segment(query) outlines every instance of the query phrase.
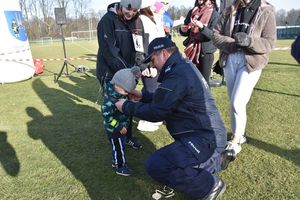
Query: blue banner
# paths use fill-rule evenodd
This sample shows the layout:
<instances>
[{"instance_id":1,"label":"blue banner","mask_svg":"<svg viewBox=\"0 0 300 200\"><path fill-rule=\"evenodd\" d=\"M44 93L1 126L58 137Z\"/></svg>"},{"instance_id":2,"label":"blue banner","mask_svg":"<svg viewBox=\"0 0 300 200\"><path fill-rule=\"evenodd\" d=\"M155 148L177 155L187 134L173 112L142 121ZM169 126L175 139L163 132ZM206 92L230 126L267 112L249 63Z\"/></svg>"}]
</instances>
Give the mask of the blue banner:
<instances>
[{"instance_id":1,"label":"blue banner","mask_svg":"<svg viewBox=\"0 0 300 200\"><path fill-rule=\"evenodd\" d=\"M8 30L9 28L11 34L17 39L22 41L26 41L27 39L27 35L25 31L25 29L23 17L21 11L4 11L8 27Z\"/></svg>"}]
</instances>

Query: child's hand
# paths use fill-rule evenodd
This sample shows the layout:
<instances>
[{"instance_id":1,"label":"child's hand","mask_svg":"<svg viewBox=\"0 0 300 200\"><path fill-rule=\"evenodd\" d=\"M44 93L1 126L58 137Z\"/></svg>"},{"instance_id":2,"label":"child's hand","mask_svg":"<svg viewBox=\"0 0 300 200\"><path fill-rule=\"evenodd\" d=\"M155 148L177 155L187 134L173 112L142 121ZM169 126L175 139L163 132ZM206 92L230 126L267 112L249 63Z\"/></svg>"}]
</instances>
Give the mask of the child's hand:
<instances>
[{"instance_id":1,"label":"child's hand","mask_svg":"<svg viewBox=\"0 0 300 200\"><path fill-rule=\"evenodd\" d=\"M122 127L122 129L120 131L121 134L123 135L127 134L127 129L124 127Z\"/></svg>"},{"instance_id":2,"label":"child's hand","mask_svg":"<svg viewBox=\"0 0 300 200\"><path fill-rule=\"evenodd\" d=\"M128 96L129 100L134 101L140 101L142 97L142 93L141 92L137 90L132 90L134 91L130 91L132 92L128 94Z\"/></svg>"}]
</instances>

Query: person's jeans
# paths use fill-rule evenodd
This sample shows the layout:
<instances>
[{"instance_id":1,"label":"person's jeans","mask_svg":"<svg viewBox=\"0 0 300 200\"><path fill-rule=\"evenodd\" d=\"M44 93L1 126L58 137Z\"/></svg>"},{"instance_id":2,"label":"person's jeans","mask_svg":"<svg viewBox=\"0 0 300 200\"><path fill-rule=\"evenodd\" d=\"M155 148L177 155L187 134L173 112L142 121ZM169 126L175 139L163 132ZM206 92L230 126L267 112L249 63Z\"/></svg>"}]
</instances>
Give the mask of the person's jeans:
<instances>
[{"instance_id":1,"label":"person's jeans","mask_svg":"<svg viewBox=\"0 0 300 200\"><path fill-rule=\"evenodd\" d=\"M245 134L246 122L247 121L246 108L247 104L249 101L254 88L260 77L262 71L261 69L253 72L248 72L247 67L245 56L244 52L238 52L229 55L227 61L226 65L224 69L225 78L226 78L227 91L230 101L230 110L231 124L232 134L241 136Z\"/></svg>"}]
</instances>

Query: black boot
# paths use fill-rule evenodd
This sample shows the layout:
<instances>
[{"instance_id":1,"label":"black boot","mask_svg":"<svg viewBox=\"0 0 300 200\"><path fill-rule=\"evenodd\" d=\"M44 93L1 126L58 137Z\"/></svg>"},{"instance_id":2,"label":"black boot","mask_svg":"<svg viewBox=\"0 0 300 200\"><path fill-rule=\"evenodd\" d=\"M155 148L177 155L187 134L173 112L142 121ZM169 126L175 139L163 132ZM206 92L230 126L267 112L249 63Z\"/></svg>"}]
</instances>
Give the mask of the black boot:
<instances>
[{"instance_id":1,"label":"black boot","mask_svg":"<svg viewBox=\"0 0 300 200\"><path fill-rule=\"evenodd\" d=\"M216 181L215 184L209 193L202 199L200 200L216 200L223 194L226 189L226 186L224 182L220 178L216 177Z\"/></svg>"},{"instance_id":2,"label":"black boot","mask_svg":"<svg viewBox=\"0 0 300 200\"><path fill-rule=\"evenodd\" d=\"M221 166L221 170L223 170L227 169L228 166L230 162L234 161L236 157L236 155L233 149L228 149L230 150L224 150L221 154L221 160L222 158Z\"/></svg>"}]
</instances>

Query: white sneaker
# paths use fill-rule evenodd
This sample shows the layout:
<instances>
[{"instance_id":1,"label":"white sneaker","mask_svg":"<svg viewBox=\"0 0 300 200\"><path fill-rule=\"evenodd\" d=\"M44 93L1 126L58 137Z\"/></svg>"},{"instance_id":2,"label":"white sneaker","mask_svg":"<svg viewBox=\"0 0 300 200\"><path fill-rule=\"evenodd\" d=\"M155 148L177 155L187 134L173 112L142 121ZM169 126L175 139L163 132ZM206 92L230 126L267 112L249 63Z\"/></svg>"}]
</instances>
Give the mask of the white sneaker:
<instances>
[{"instance_id":1,"label":"white sneaker","mask_svg":"<svg viewBox=\"0 0 300 200\"><path fill-rule=\"evenodd\" d=\"M234 143L230 141L228 141L227 144L226 148L224 149L228 150L232 150L230 149L234 150L236 156L241 150L242 149L240 144L238 143Z\"/></svg>"},{"instance_id":2,"label":"white sneaker","mask_svg":"<svg viewBox=\"0 0 300 200\"><path fill-rule=\"evenodd\" d=\"M245 136L243 135L242 135L239 140L239 144L243 144L247 142L247 140Z\"/></svg>"},{"instance_id":3,"label":"white sneaker","mask_svg":"<svg viewBox=\"0 0 300 200\"><path fill-rule=\"evenodd\" d=\"M243 144L247 142L247 140L245 136L243 135L239 138L239 142L237 143L242 144ZM232 135L231 137L231 141L233 139L234 135Z\"/></svg>"},{"instance_id":4,"label":"white sneaker","mask_svg":"<svg viewBox=\"0 0 300 200\"><path fill-rule=\"evenodd\" d=\"M163 124L162 120L161 122L150 122L153 124L159 126Z\"/></svg>"},{"instance_id":5,"label":"white sneaker","mask_svg":"<svg viewBox=\"0 0 300 200\"><path fill-rule=\"evenodd\" d=\"M159 126L154 123L148 121L142 120L140 120L138 124L137 129L141 131L153 132L157 130L158 130Z\"/></svg>"}]
</instances>

